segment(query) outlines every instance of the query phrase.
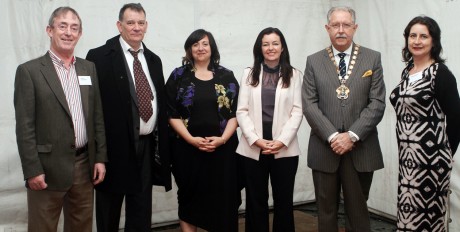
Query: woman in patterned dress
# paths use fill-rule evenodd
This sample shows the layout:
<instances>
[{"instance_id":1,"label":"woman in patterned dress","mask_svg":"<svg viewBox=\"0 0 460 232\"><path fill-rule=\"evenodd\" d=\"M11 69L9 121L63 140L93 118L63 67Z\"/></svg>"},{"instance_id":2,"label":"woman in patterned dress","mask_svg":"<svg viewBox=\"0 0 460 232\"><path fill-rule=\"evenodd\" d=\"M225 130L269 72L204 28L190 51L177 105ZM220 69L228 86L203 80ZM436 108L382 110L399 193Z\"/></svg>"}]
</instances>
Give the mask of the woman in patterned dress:
<instances>
[{"instance_id":1,"label":"woman in patterned dress","mask_svg":"<svg viewBox=\"0 0 460 232\"><path fill-rule=\"evenodd\" d=\"M441 32L437 22L426 16L418 16L411 20L404 31L405 45L402 51L403 60L408 64L402 73L402 77L400 82L390 95L390 100L395 109L397 117L396 129L399 153L399 167L397 217L397 225L398 231L446 231L446 223L445 219L447 195L449 188L453 156L459 144L460 138L460 101L455 78L444 63L445 60L440 57L442 50L440 39Z\"/></svg>"},{"instance_id":2,"label":"woman in patterned dress","mask_svg":"<svg viewBox=\"0 0 460 232\"><path fill-rule=\"evenodd\" d=\"M240 202L240 190L238 186L238 169L237 160L239 156L235 152L238 142L236 134L237 122L235 117L239 87L238 83L234 76L233 72L219 65L220 57L216 43L211 33L199 28L187 38L184 47L186 54L183 60L183 66L174 69L166 84L166 88L169 122L176 134L172 140L172 169L178 189L178 197L180 226L183 232L196 232L198 227L211 232L234 232L238 230L238 209Z\"/></svg>"}]
</instances>

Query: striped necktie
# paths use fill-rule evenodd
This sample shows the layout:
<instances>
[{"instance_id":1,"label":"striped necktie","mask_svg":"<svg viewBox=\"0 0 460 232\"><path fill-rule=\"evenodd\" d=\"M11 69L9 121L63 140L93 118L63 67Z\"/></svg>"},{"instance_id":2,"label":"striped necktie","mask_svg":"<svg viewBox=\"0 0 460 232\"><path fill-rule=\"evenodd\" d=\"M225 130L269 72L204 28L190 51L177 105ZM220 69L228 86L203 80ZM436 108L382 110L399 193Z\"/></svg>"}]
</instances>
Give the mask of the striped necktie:
<instances>
[{"instance_id":1,"label":"striped necktie","mask_svg":"<svg viewBox=\"0 0 460 232\"><path fill-rule=\"evenodd\" d=\"M340 59L339 64L339 73L342 78L344 78L346 74L346 68L345 59L344 59L346 55L345 53L339 53L338 55Z\"/></svg>"}]
</instances>

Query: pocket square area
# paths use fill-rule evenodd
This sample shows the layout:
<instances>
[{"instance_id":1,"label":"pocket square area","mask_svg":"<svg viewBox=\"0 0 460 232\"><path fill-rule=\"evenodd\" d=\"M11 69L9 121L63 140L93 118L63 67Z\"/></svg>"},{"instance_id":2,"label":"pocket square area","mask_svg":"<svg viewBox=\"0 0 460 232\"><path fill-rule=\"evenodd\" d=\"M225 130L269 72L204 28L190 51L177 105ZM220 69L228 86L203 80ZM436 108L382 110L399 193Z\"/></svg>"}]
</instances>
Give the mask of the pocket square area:
<instances>
[{"instance_id":1,"label":"pocket square area","mask_svg":"<svg viewBox=\"0 0 460 232\"><path fill-rule=\"evenodd\" d=\"M364 77L368 77L372 75L372 73L373 75L372 70L368 70L361 76Z\"/></svg>"}]
</instances>

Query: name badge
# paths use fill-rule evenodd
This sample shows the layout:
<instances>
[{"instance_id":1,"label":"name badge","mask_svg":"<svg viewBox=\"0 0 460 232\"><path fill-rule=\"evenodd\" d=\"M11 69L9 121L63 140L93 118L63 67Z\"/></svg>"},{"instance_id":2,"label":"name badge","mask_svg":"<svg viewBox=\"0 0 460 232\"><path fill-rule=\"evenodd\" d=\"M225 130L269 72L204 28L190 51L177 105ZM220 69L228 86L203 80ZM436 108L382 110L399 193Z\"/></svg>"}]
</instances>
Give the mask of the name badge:
<instances>
[{"instance_id":1,"label":"name badge","mask_svg":"<svg viewBox=\"0 0 460 232\"><path fill-rule=\"evenodd\" d=\"M78 76L79 81L80 85L92 85L91 79L90 76Z\"/></svg>"}]
</instances>

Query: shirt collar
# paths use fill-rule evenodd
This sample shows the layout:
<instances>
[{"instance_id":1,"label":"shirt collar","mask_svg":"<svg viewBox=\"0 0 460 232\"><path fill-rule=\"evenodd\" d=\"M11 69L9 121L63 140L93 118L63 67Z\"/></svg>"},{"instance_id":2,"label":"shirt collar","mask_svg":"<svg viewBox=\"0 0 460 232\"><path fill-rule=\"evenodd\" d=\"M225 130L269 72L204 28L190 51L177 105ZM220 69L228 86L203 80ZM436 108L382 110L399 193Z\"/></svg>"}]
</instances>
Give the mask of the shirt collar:
<instances>
[{"instance_id":1,"label":"shirt collar","mask_svg":"<svg viewBox=\"0 0 460 232\"><path fill-rule=\"evenodd\" d=\"M355 43L353 43L344 51L342 52L344 53L348 56L350 56L352 52L353 44ZM334 46L330 46L332 47L334 56L338 56L339 52L340 54L341 52L337 50Z\"/></svg>"},{"instance_id":2,"label":"shirt collar","mask_svg":"<svg viewBox=\"0 0 460 232\"><path fill-rule=\"evenodd\" d=\"M137 51L135 50L124 40L122 36L120 36L119 39L121 46L124 52L128 52L129 50L133 51ZM142 42L139 49L142 54L143 52L143 45Z\"/></svg>"},{"instance_id":3,"label":"shirt collar","mask_svg":"<svg viewBox=\"0 0 460 232\"><path fill-rule=\"evenodd\" d=\"M63 60L61 59L55 54L50 50L48 51L53 62L54 63L61 66L65 66L65 64ZM75 56L72 56L71 64L75 65L76 60Z\"/></svg>"}]
</instances>

